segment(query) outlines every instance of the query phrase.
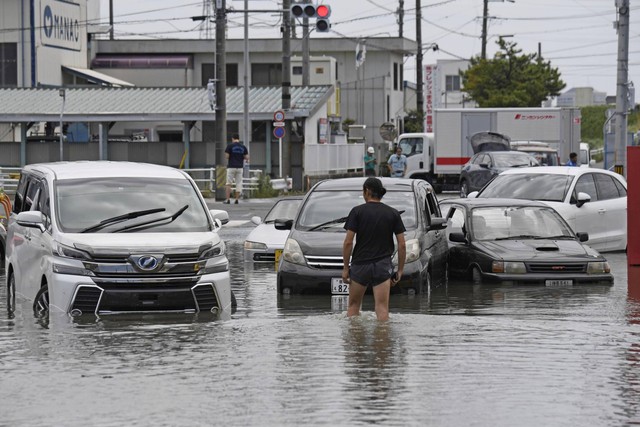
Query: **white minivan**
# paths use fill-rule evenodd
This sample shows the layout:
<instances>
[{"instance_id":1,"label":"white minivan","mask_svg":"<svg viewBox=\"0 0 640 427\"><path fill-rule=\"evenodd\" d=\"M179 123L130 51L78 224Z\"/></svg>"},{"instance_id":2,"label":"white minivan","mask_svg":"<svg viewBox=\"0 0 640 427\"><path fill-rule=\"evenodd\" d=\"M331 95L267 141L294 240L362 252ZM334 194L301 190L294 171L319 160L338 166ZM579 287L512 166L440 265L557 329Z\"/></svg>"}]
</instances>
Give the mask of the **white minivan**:
<instances>
[{"instance_id":1,"label":"white minivan","mask_svg":"<svg viewBox=\"0 0 640 427\"><path fill-rule=\"evenodd\" d=\"M209 312L220 318L229 318L231 313L231 297L229 264L225 254L225 245L217 233L221 224L228 221L228 212L209 210L195 183L185 172L166 166L126 162L94 161L79 161L28 165L22 170L7 231L6 260L6 285L9 310L15 310L17 297L31 301L36 314L62 312L74 316L85 314L97 315L138 312Z\"/></svg>"}]
</instances>

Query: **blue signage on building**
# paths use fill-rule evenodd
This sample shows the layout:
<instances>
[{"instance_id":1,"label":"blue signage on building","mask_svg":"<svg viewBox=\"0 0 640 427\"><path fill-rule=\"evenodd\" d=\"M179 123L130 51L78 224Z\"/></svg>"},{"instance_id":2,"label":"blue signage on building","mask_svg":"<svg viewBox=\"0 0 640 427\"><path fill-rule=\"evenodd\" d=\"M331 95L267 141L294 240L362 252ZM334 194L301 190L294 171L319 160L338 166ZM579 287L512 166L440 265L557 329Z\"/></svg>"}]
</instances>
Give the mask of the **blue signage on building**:
<instances>
[{"instance_id":1,"label":"blue signage on building","mask_svg":"<svg viewBox=\"0 0 640 427\"><path fill-rule=\"evenodd\" d=\"M79 4L61 0L41 0L41 33L43 45L58 48L69 50L78 51L82 51L82 40L80 24L81 18L81 9Z\"/></svg>"}]
</instances>

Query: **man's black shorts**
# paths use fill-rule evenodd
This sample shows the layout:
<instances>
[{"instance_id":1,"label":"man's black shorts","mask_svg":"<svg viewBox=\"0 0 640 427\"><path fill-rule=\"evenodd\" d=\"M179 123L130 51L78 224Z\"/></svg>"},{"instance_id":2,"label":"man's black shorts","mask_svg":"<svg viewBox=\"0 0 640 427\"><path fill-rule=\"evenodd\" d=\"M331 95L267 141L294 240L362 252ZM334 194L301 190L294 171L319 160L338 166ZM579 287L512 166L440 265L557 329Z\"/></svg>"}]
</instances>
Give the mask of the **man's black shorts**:
<instances>
[{"instance_id":1,"label":"man's black shorts","mask_svg":"<svg viewBox=\"0 0 640 427\"><path fill-rule=\"evenodd\" d=\"M350 267L350 279L364 286L376 286L391 278L393 274L393 265L390 258L384 258L374 262L364 264L352 265Z\"/></svg>"}]
</instances>

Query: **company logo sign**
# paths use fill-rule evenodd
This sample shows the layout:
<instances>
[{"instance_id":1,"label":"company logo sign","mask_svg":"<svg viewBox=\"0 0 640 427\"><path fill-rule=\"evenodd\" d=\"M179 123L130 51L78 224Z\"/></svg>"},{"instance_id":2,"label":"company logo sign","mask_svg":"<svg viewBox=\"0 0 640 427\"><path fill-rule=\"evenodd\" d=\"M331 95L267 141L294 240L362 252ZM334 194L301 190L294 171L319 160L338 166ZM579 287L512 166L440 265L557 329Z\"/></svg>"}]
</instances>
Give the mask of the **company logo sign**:
<instances>
[{"instance_id":1,"label":"company logo sign","mask_svg":"<svg viewBox=\"0 0 640 427\"><path fill-rule=\"evenodd\" d=\"M549 114L523 114L519 113L515 115L514 119L517 120L527 121L534 120L538 121L545 120L553 120L557 119L557 116Z\"/></svg>"},{"instance_id":2,"label":"company logo sign","mask_svg":"<svg viewBox=\"0 0 640 427\"><path fill-rule=\"evenodd\" d=\"M81 16L81 10L80 5L72 2L59 0L41 0L40 14L41 20L40 24L42 43L46 46L75 51L81 51L84 30L80 28Z\"/></svg>"},{"instance_id":3,"label":"company logo sign","mask_svg":"<svg viewBox=\"0 0 640 427\"><path fill-rule=\"evenodd\" d=\"M139 256L131 256L130 258L133 263L139 270L147 272L154 271L158 269L162 263L162 257L158 257L153 255L143 255Z\"/></svg>"}]
</instances>

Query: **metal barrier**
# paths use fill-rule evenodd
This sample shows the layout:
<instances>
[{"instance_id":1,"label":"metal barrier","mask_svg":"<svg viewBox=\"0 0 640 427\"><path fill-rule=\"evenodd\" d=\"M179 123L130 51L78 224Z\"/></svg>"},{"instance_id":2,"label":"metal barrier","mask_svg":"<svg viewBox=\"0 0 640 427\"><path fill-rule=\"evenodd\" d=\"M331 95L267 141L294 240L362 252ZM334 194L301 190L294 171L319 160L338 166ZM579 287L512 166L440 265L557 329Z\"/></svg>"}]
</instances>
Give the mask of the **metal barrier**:
<instances>
[{"instance_id":1,"label":"metal barrier","mask_svg":"<svg viewBox=\"0 0 640 427\"><path fill-rule=\"evenodd\" d=\"M17 187L21 170L21 168L13 167L0 167L0 190L4 191L7 194L15 194Z\"/></svg>"},{"instance_id":2,"label":"metal barrier","mask_svg":"<svg viewBox=\"0 0 640 427\"><path fill-rule=\"evenodd\" d=\"M217 177L216 168L189 168L187 169L181 169L189 174L196 183L201 192L206 196L215 197L217 185L216 178ZM243 181L244 197L249 198L252 192L257 190L259 186L259 181L262 174L262 170L254 169L249 169L249 176L243 177ZM222 176L218 179L224 180L224 176ZM224 186L224 182L221 184Z\"/></svg>"}]
</instances>

